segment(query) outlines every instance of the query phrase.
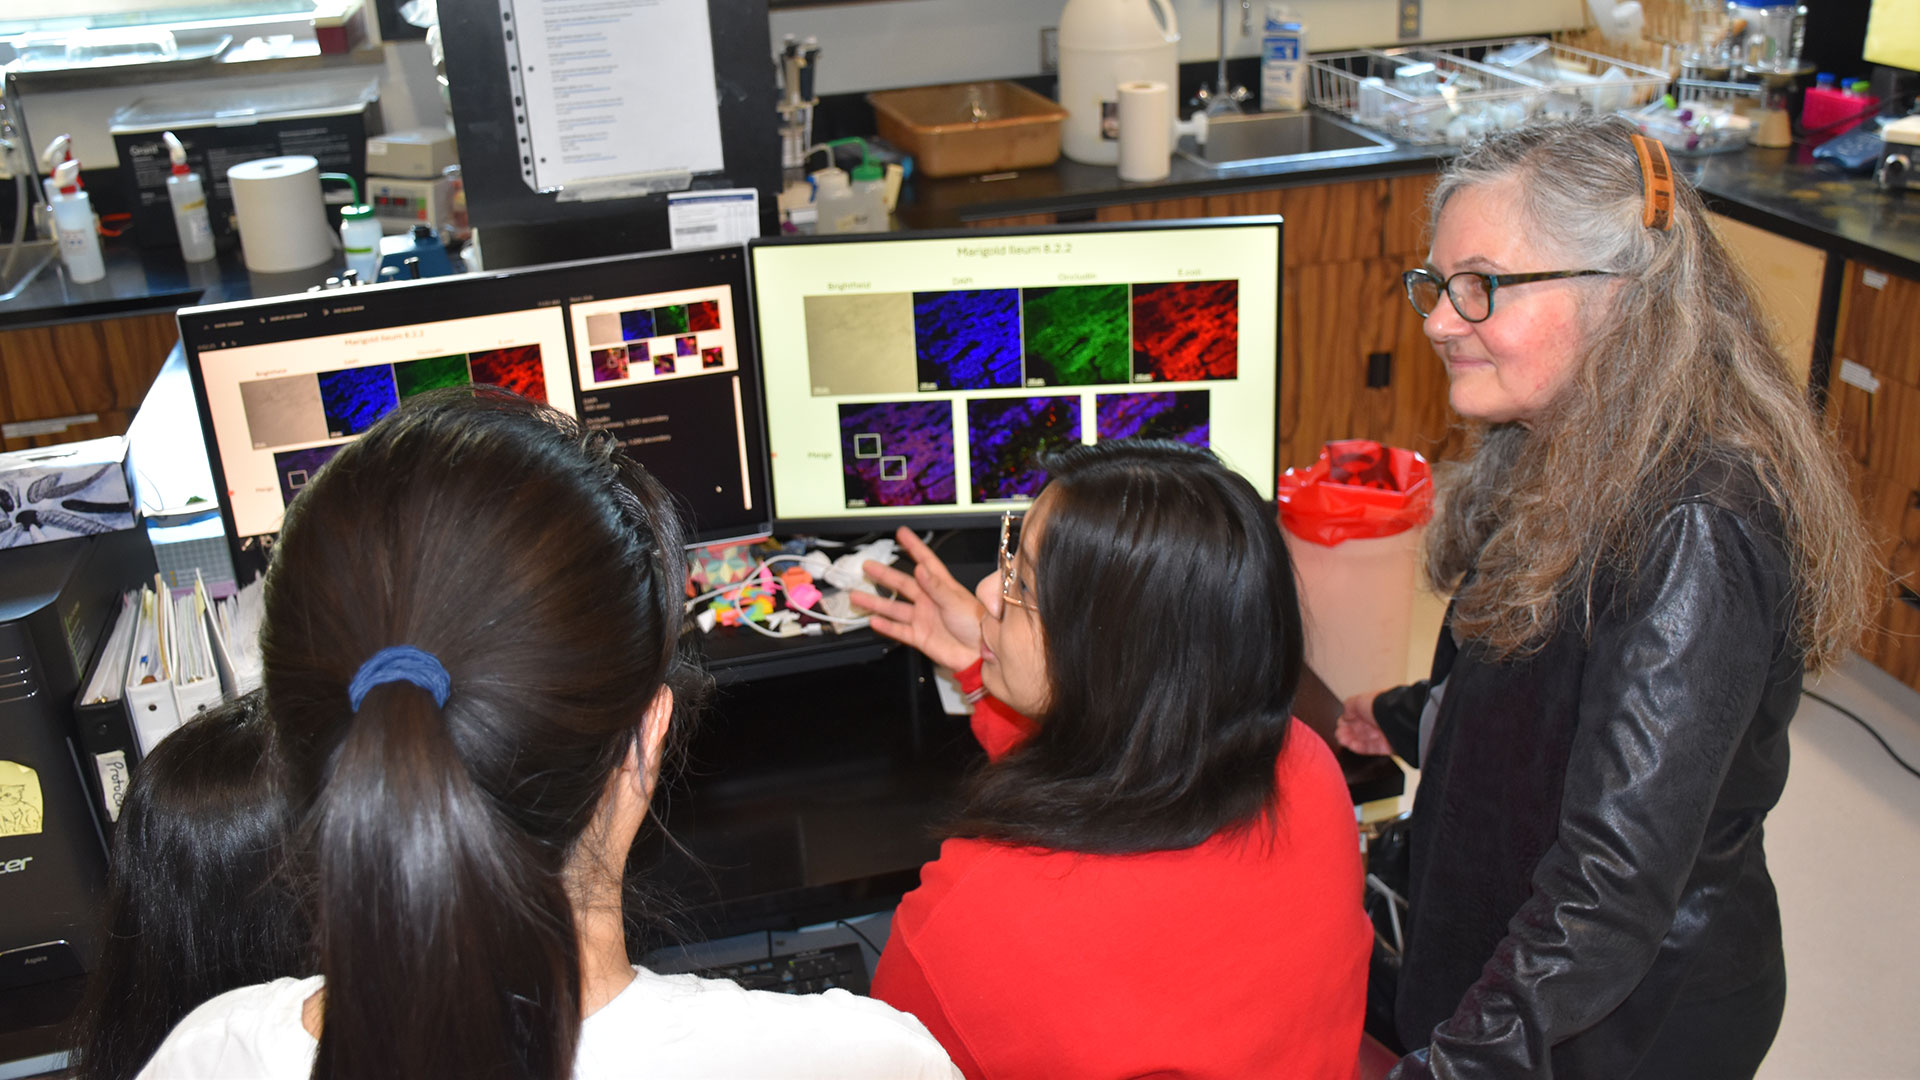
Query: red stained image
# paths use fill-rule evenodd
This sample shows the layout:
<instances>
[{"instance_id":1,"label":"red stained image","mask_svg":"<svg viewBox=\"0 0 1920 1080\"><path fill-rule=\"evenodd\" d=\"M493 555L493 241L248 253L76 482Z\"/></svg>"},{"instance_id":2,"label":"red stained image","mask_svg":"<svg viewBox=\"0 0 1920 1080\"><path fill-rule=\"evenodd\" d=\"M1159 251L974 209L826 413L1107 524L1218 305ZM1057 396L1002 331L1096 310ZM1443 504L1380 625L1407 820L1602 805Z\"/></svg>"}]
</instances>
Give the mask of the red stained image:
<instances>
[{"instance_id":1,"label":"red stained image","mask_svg":"<svg viewBox=\"0 0 1920 1080\"><path fill-rule=\"evenodd\" d=\"M474 384L496 385L542 403L548 402L540 348L537 344L470 353L468 358Z\"/></svg>"},{"instance_id":2,"label":"red stained image","mask_svg":"<svg viewBox=\"0 0 1920 1080\"><path fill-rule=\"evenodd\" d=\"M719 306L716 300L708 300L687 304L688 318L688 330L696 332L717 330L721 329Z\"/></svg>"},{"instance_id":3,"label":"red stained image","mask_svg":"<svg viewBox=\"0 0 1920 1080\"><path fill-rule=\"evenodd\" d=\"M1134 369L1135 381L1180 382L1235 378L1237 374L1237 342L1238 284L1237 280L1136 284L1132 292Z\"/></svg>"}]
</instances>

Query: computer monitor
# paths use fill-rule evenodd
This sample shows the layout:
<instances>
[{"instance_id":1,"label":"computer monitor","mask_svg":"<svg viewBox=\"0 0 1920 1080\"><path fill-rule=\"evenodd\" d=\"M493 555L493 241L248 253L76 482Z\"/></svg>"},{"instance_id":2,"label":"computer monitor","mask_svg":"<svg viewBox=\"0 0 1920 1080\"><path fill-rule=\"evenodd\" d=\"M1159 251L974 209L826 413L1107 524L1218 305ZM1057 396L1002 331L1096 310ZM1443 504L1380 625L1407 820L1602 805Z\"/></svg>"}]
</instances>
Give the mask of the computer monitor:
<instances>
[{"instance_id":1,"label":"computer monitor","mask_svg":"<svg viewBox=\"0 0 1920 1080\"><path fill-rule=\"evenodd\" d=\"M1278 217L1245 218L756 241L749 243L760 342L774 519L783 531L865 530L892 523L923 527L982 524L1029 503L1045 481L1036 456L1050 447L1131 437L1161 437L1209 447L1271 500L1277 466L1281 223Z\"/></svg>"},{"instance_id":2,"label":"computer monitor","mask_svg":"<svg viewBox=\"0 0 1920 1080\"><path fill-rule=\"evenodd\" d=\"M408 397L434 388L474 384L502 385L579 418L585 426L616 432L627 450L681 499L701 543L763 535L770 531L757 369L746 359L754 348L743 251L738 246L632 256L312 293L181 310L179 322L215 482L226 494L221 507L238 577L244 582L263 570L287 505L332 455Z\"/></svg>"}]
</instances>

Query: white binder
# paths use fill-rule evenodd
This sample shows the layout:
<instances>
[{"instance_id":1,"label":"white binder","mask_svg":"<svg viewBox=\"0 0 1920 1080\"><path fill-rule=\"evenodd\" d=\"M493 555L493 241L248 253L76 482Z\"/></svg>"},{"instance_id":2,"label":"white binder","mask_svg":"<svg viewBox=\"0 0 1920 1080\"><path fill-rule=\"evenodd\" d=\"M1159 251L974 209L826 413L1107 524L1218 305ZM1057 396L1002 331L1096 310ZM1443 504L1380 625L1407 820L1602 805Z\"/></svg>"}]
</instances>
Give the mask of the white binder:
<instances>
[{"instance_id":1,"label":"white binder","mask_svg":"<svg viewBox=\"0 0 1920 1080\"><path fill-rule=\"evenodd\" d=\"M208 631L208 605L204 586L196 574L195 589L190 593L173 598L172 616L168 624L174 689L180 721L184 722L222 702L222 685Z\"/></svg>"},{"instance_id":2,"label":"white binder","mask_svg":"<svg viewBox=\"0 0 1920 1080\"><path fill-rule=\"evenodd\" d=\"M156 575L154 588L143 587L140 599L140 611L124 684L124 696L142 756L150 752L156 744L180 725L180 713L172 684L167 629L171 606L163 579Z\"/></svg>"}]
</instances>

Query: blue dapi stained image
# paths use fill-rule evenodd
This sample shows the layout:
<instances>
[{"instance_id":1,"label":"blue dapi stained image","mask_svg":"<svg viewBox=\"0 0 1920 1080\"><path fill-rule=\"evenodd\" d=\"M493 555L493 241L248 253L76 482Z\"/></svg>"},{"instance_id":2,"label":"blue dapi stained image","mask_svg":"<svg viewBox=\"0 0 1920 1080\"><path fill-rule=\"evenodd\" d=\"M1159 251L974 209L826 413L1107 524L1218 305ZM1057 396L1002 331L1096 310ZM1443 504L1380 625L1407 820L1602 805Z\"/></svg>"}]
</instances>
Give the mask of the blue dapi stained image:
<instances>
[{"instance_id":1,"label":"blue dapi stained image","mask_svg":"<svg viewBox=\"0 0 1920 1080\"><path fill-rule=\"evenodd\" d=\"M622 312L620 316L623 339L627 341L643 340L656 336L653 310L648 308Z\"/></svg>"},{"instance_id":2,"label":"blue dapi stained image","mask_svg":"<svg viewBox=\"0 0 1920 1080\"><path fill-rule=\"evenodd\" d=\"M318 377L328 432L331 437L359 435L397 406L398 399L393 366L376 365L331 372L321 372Z\"/></svg>"},{"instance_id":3,"label":"blue dapi stained image","mask_svg":"<svg viewBox=\"0 0 1920 1080\"><path fill-rule=\"evenodd\" d=\"M1018 289L921 292L914 294L914 320L919 389L925 391L1015 388L1022 385L1022 353Z\"/></svg>"}]
</instances>

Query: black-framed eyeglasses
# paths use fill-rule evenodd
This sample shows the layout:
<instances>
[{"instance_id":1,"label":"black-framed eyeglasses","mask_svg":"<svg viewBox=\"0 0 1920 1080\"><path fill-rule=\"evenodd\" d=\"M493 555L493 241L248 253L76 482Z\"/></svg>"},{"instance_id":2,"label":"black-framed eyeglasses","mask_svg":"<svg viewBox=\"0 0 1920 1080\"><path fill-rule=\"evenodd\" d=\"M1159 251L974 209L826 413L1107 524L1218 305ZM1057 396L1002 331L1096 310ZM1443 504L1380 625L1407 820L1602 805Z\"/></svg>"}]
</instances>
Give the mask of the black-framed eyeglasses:
<instances>
[{"instance_id":1,"label":"black-framed eyeglasses","mask_svg":"<svg viewBox=\"0 0 1920 1080\"><path fill-rule=\"evenodd\" d=\"M1595 270L1576 270L1507 274L1490 274L1474 271L1460 271L1444 279L1426 269L1413 269L1403 272L1403 283L1408 300L1422 319L1429 317L1443 292L1449 297L1457 313L1467 322L1480 323L1491 316L1495 291L1501 287L1548 280L1593 276L1608 276L1614 272Z\"/></svg>"},{"instance_id":2,"label":"black-framed eyeglasses","mask_svg":"<svg viewBox=\"0 0 1920 1080\"><path fill-rule=\"evenodd\" d=\"M999 552L999 567L1002 583L1002 595L1004 603L1037 612L1037 608L1031 603L1016 596L1016 570L1013 558L1019 550L1019 525L1022 518L1011 511L1003 512Z\"/></svg>"}]
</instances>

